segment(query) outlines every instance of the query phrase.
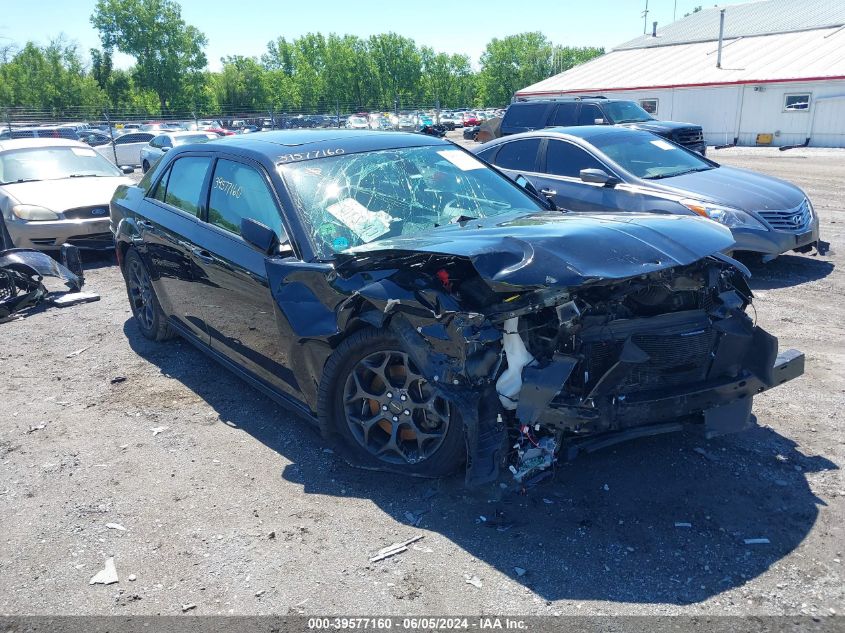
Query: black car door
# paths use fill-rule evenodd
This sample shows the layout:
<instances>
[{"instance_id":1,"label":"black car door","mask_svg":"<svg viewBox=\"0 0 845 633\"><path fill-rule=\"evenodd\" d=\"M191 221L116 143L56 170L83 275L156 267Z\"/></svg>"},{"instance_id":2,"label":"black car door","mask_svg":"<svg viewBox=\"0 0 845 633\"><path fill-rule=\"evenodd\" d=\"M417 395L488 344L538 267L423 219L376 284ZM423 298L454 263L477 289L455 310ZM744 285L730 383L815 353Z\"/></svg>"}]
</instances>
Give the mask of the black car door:
<instances>
[{"instance_id":1,"label":"black car door","mask_svg":"<svg viewBox=\"0 0 845 633\"><path fill-rule=\"evenodd\" d=\"M151 189L141 205L136 223L140 233L143 252L150 266L156 294L165 312L189 333L207 343L208 337L202 318L202 285L207 282L195 265L193 252L196 248L192 241L202 228L199 218L203 208L212 159L208 156L187 155L174 160Z\"/></svg>"},{"instance_id":2,"label":"black car door","mask_svg":"<svg viewBox=\"0 0 845 633\"><path fill-rule=\"evenodd\" d=\"M281 344L277 320L282 318L270 292L265 263L266 254L241 238L241 219L250 218L274 230L283 243L287 242L279 205L266 173L260 165L240 159L219 157L216 161L210 186L206 222L194 254L196 264L202 271L208 283L204 290L204 318L208 327L211 347L233 362L278 389L292 395L298 395L298 387L291 371L285 348Z\"/></svg>"},{"instance_id":3,"label":"black car door","mask_svg":"<svg viewBox=\"0 0 845 633\"><path fill-rule=\"evenodd\" d=\"M599 169L613 176L613 171L584 149L568 141L548 138L542 151L539 172L528 177L539 191L545 195L553 198L558 208L576 211L614 211L625 208L629 194L615 188L582 181L579 172L584 169Z\"/></svg>"}]
</instances>

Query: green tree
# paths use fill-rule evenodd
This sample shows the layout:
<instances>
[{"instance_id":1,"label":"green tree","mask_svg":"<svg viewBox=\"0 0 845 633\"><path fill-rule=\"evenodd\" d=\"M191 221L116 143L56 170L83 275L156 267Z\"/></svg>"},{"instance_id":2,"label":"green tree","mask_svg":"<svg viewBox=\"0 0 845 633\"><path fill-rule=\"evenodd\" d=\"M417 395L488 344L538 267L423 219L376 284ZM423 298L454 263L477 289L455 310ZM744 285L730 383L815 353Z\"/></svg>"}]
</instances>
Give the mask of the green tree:
<instances>
[{"instance_id":1,"label":"green tree","mask_svg":"<svg viewBox=\"0 0 845 633\"><path fill-rule=\"evenodd\" d=\"M552 74L558 74L601 55L605 52L603 47L570 47L557 45L553 50L551 63L552 69Z\"/></svg>"},{"instance_id":2,"label":"green tree","mask_svg":"<svg viewBox=\"0 0 845 633\"><path fill-rule=\"evenodd\" d=\"M414 100L409 98L414 94L421 75L421 61L415 42L409 38L404 37L394 33L388 33L370 36L368 44L369 52L372 60L379 92L379 104L383 107L393 107L394 100L398 99L401 104Z\"/></svg>"},{"instance_id":3,"label":"green tree","mask_svg":"<svg viewBox=\"0 0 845 633\"><path fill-rule=\"evenodd\" d=\"M481 70L479 78L481 97L487 105L504 105L509 102L514 92L526 86L548 77L552 74L552 56L553 48L551 43L541 32L530 32L505 37L501 39L493 38L487 45L481 57Z\"/></svg>"},{"instance_id":4,"label":"green tree","mask_svg":"<svg viewBox=\"0 0 845 633\"><path fill-rule=\"evenodd\" d=\"M266 71L256 58L239 56L230 56L220 59L223 66L222 71L214 76L213 81L215 96L223 114L235 114L248 111L259 111L266 107L269 101L268 96Z\"/></svg>"},{"instance_id":5,"label":"green tree","mask_svg":"<svg viewBox=\"0 0 845 633\"><path fill-rule=\"evenodd\" d=\"M182 19L180 5L172 0L98 0L90 22L98 30L104 51L110 52L116 49L136 58L134 73L139 88L152 90L158 97L162 110L172 105L185 87L186 78L201 72L206 65L206 57L203 49L207 42L205 35Z\"/></svg>"},{"instance_id":6,"label":"green tree","mask_svg":"<svg viewBox=\"0 0 845 633\"><path fill-rule=\"evenodd\" d=\"M43 48L30 41L8 61L0 66L0 98L5 106L25 108L32 113L44 117L81 118L87 116L97 116L101 107L107 103L107 97L94 78L87 74L76 46L58 38Z\"/></svg>"}]
</instances>

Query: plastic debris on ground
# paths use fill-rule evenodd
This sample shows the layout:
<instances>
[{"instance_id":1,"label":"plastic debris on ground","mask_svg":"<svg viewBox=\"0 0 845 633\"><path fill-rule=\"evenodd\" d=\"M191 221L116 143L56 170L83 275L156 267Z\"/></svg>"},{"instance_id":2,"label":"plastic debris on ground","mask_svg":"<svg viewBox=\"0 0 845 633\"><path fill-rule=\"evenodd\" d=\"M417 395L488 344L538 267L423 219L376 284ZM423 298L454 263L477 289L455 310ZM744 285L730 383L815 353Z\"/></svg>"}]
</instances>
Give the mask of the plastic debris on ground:
<instances>
[{"instance_id":1,"label":"plastic debris on ground","mask_svg":"<svg viewBox=\"0 0 845 633\"><path fill-rule=\"evenodd\" d=\"M465 582L476 587L480 589L483 585L481 579L474 575L470 576L471 575L465 575Z\"/></svg>"},{"instance_id":2,"label":"plastic debris on ground","mask_svg":"<svg viewBox=\"0 0 845 633\"><path fill-rule=\"evenodd\" d=\"M111 557L106 559L104 569L100 571L91 578L89 582L90 585L97 584L104 584L106 585L116 583L119 581L113 557Z\"/></svg>"},{"instance_id":3,"label":"plastic debris on ground","mask_svg":"<svg viewBox=\"0 0 845 633\"><path fill-rule=\"evenodd\" d=\"M371 562L376 562L403 552L407 551L409 545L422 539L424 535L420 534L405 541L392 544L381 549L368 559Z\"/></svg>"},{"instance_id":4,"label":"plastic debris on ground","mask_svg":"<svg viewBox=\"0 0 845 633\"><path fill-rule=\"evenodd\" d=\"M22 315L13 314L35 307L43 301L58 307L99 300L100 296L96 293L81 291L84 281L81 260L78 249L72 245L64 244L61 248L61 264L45 253L33 249L15 248L0 251L0 322L11 320ZM62 281L61 288L58 283L48 286L45 282L45 277Z\"/></svg>"}]
</instances>

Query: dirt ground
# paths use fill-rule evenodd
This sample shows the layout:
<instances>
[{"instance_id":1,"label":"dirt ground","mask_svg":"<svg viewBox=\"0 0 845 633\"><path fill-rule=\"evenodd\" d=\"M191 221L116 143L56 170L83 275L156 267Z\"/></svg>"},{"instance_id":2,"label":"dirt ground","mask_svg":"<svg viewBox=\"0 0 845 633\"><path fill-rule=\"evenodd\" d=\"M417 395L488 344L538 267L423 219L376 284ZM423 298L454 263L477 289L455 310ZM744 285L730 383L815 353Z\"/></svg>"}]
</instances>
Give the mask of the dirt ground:
<instances>
[{"instance_id":1,"label":"dirt ground","mask_svg":"<svg viewBox=\"0 0 845 633\"><path fill-rule=\"evenodd\" d=\"M845 610L842 557L845 541L845 415L845 274L845 151L736 149L711 153L714 159L792 180L808 191L835 252L826 257L790 255L753 270L757 319L786 346L806 352L806 375L755 399L758 429L711 441L684 435L642 439L558 466L554 479L521 496L503 496L497 486L466 492L460 479L421 481L353 470L328 450L308 423L288 413L182 341L154 344L142 338L130 316L121 276L110 259L89 259L87 281L103 300L66 309L44 308L0 327L0 614L181 614L186 605L190 614L798 614L827 615ZM395 557L371 564L367 557L383 546L418 535L425 537ZM106 586L88 582L113 556L120 582ZM745 545L757 537L769 543Z\"/></svg>"}]
</instances>

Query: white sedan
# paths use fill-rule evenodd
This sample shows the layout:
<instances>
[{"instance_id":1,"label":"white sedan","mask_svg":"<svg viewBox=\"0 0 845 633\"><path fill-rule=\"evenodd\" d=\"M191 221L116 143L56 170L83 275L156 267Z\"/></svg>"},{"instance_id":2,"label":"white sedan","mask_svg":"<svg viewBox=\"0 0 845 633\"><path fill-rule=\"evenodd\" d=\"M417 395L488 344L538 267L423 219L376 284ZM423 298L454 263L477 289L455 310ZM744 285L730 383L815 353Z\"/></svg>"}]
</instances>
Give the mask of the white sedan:
<instances>
[{"instance_id":1,"label":"white sedan","mask_svg":"<svg viewBox=\"0 0 845 633\"><path fill-rule=\"evenodd\" d=\"M118 166L129 166L136 167L141 165L140 152L142 147L146 146L148 142L156 136L156 134L145 132L135 132L133 131L118 137L112 142L96 146L94 150L104 157L110 162Z\"/></svg>"},{"instance_id":2,"label":"white sedan","mask_svg":"<svg viewBox=\"0 0 845 633\"><path fill-rule=\"evenodd\" d=\"M82 249L108 250L114 247L109 225L109 203L117 186L133 184L124 174L133 171L131 167L121 171L107 161L92 148L81 142L62 139L19 139L0 142L0 248L32 248L42 250L55 250L67 242Z\"/></svg>"},{"instance_id":3,"label":"white sedan","mask_svg":"<svg viewBox=\"0 0 845 633\"><path fill-rule=\"evenodd\" d=\"M191 143L202 143L220 138L215 132L189 131L179 131L161 134L150 140L149 143L143 146L140 151L140 162L143 172L146 173L164 153L175 147Z\"/></svg>"}]
</instances>

